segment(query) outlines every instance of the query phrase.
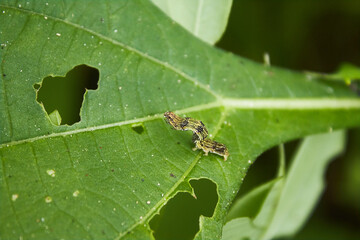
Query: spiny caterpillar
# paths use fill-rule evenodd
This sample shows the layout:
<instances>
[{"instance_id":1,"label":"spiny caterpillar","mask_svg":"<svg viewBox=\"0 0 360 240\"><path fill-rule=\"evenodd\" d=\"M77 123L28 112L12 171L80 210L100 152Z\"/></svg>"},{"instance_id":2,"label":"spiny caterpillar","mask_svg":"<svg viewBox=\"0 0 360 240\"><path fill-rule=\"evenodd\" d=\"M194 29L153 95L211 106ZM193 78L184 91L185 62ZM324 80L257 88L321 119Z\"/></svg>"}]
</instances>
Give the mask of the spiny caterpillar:
<instances>
[{"instance_id":1,"label":"spiny caterpillar","mask_svg":"<svg viewBox=\"0 0 360 240\"><path fill-rule=\"evenodd\" d=\"M206 139L208 132L205 126L201 121L193 119L188 117L182 118L172 112L164 112L164 116L168 124L169 124L176 130L183 130L181 131L189 130L193 132L192 140L195 144L195 148L193 148L194 151L198 149L202 149L207 157L208 152L214 153L224 157L224 161L226 161L229 155L228 149L224 144L214 141L210 139Z\"/></svg>"}]
</instances>

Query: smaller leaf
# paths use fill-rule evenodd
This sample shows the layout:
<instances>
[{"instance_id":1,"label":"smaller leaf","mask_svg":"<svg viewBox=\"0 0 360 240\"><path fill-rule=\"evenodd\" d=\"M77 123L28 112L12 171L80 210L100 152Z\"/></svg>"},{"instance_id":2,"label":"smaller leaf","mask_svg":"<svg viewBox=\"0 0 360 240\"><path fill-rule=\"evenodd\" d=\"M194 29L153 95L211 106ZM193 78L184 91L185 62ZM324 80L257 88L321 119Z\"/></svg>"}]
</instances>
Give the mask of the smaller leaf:
<instances>
[{"instance_id":1,"label":"smaller leaf","mask_svg":"<svg viewBox=\"0 0 360 240\"><path fill-rule=\"evenodd\" d=\"M49 118L54 125L58 126L62 125L61 124L62 119L60 114L58 110L55 110L49 114Z\"/></svg>"},{"instance_id":2,"label":"smaller leaf","mask_svg":"<svg viewBox=\"0 0 360 240\"><path fill-rule=\"evenodd\" d=\"M345 81L360 80L360 69L359 67L349 63L343 63L339 68L334 74L331 74L332 77L340 79L345 79Z\"/></svg>"},{"instance_id":3,"label":"smaller leaf","mask_svg":"<svg viewBox=\"0 0 360 240\"><path fill-rule=\"evenodd\" d=\"M277 178L273 180L263 184L255 188L248 193L243 197L237 200L232 206L227 216L227 221L229 221L236 218L246 217L254 218L259 212L264 201L266 197L269 193L273 186L280 178Z\"/></svg>"},{"instance_id":4,"label":"smaller leaf","mask_svg":"<svg viewBox=\"0 0 360 240\"><path fill-rule=\"evenodd\" d=\"M232 220L225 225L223 229L223 234L222 239L225 240L232 240L251 239L257 239L261 233L260 229L257 229L253 224L251 219L246 217L242 217L244 218L237 218Z\"/></svg>"},{"instance_id":5,"label":"smaller leaf","mask_svg":"<svg viewBox=\"0 0 360 240\"><path fill-rule=\"evenodd\" d=\"M182 1L172 0L152 0L152 2L171 18L194 35L204 41L210 44L216 43L221 37L225 30L232 5L232 0L213 0L209 1L195 0Z\"/></svg>"},{"instance_id":6,"label":"smaller leaf","mask_svg":"<svg viewBox=\"0 0 360 240\"><path fill-rule=\"evenodd\" d=\"M257 215L251 222L252 228L256 229L260 232L244 230L241 227L247 222L244 220L237 220L242 218L237 218L232 220L225 225L223 229L223 239L236 239L234 238L225 238L235 236L236 229L238 229L237 235L239 239L246 237L250 239L271 239L275 237L294 235L305 221L312 210L322 192L324 187L323 176L327 165L332 158L344 150L344 131L339 131L332 133L316 135L306 138L301 144L293 160L289 170L284 177L275 182L269 182L255 189L236 202L229 214L228 219L242 214L245 206L249 206L249 199L254 199L267 190L269 191ZM283 165L281 160L284 157L280 157L280 165ZM234 212L237 208L238 212Z\"/></svg>"},{"instance_id":7,"label":"smaller leaf","mask_svg":"<svg viewBox=\"0 0 360 240\"><path fill-rule=\"evenodd\" d=\"M338 69L333 73L329 74L326 73L308 72L308 76L323 79L334 81L343 81L347 84L345 85L350 85L352 81L359 80L360 80L360 67L357 66L349 63L342 63Z\"/></svg>"},{"instance_id":8,"label":"smaller leaf","mask_svg":"<svg viewBox=\"0 0 360 240\"><path fill-rule=\"evenodd\" d=\"M283 188L277 204L277 208L271 222L268 227L266 234L263 235L263 239L269 239L278 236L288 236L296 233L306 220L314 207L324 188L324 173L328 164L333 158L344 150L345 136L344 131L337 131L332 133L316 135L305 138L296 154L285 180Z\"/></svg>"}]
</instances>

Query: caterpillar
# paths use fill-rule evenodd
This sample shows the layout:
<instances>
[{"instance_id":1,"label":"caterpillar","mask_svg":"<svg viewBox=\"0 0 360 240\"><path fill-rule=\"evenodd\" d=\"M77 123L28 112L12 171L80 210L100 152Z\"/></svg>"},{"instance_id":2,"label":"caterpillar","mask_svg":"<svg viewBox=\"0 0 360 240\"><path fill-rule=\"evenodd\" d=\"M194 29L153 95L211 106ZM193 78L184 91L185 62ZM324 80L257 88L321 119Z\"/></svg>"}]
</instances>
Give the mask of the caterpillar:
<instances>
[{"instance_id":1,"label":"caterpillar","mask_svg":"<svg viewBox=\"0 0 360 240\"><path fill-rule=\"evenodd\" d=\"M164 116L167 122L168 123L176 130L183 130L181 131L189 130L193 132L197 136L199 140L202 140L206 138L208 134L208 131L202 121L196 120L188 117L184 118L179 117L179 116L172 112L166 112L165 111Z\"/></svg>"},{"instance_id":2,"label":"caterpillar","mask_svg":"<svg viewBox=\"0 0 360 240\"><path fill-rule=\"evenodd\" d=\"M229 153L227 147L223 144L210 139L206 139L202 140L199 140L194 142L195 144L195 148L192 149L195 151L198 149L202 149L205 153L205 156L209 155L208 154L208 152L214 153L216 154L224 157L224 161L226 161L229 155Z\"/></svg>"},{"instance_id":3,"label":"caterpillar","mask_svg":"<svg viewBox=\"0 0 360 240\"><path fill-rule=\"evenodd\" d=\"M223 144L210 139L205 138L208 136L208 132L205 126L202 121L196 120L188 117L184 118L179 117L179 116L172 112L165 112L164 115L166 122L172 126L176 130L183 130L181 131L189 130L193 132L192 140L195 145L194 151L198 149L202 149L207 157L208 152L214 153L224 157L224 161L226 161L229 155L227 147Z\"/></svg>"}]
</instances>

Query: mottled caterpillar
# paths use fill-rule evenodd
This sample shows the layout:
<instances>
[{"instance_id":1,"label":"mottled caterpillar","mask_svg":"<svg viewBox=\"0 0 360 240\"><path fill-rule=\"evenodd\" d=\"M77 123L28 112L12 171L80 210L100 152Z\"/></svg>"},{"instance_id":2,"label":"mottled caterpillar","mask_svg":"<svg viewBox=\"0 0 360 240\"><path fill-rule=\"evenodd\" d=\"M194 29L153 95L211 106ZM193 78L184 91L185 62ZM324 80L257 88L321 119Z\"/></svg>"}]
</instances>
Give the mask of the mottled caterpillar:
<instances>
[{"instance_id":1,"label":"mottled caterpillar","mask_svg":"<svg viewBox=\"0 0 360 240\"><path fill-rule=\"evenodd\" d=\"M176 130L183 130L181 131L189 130L193 132L192 140L195 144L195 148L192 150L202 149L207 157L208 152L214 153L224 157L224 161L226 161L229 155L227 147L223 144L207 138L208 132L205 126L202 121L196 120L188 117L182 118L172 112L164 112L164 116L168 124L169 124Z\"/></svg>"},{"instance_id":2,"label":"mottled caterpillar","mask_svg":"<svg viewBox=\"0 0 360 240\"><path fill-rule=\"evenodd\" d=\"M164 116L167 122L168 123L176 130L183 130L181 131L189 130L193 132L198 138L198 139L202 140L206 138L208 134L208 132L205 126L202 122L188 117L184 118L182 118L172 112L166 112L165 111Z\"/></svg>"},{"instance_id":3,"label":"mottled caterpillar","mask_svg":"<svg viewBox=\"0 0 360 240\"><path fill-rule=\"evenodd\" d=\"M195 144L195 148L192 149L195 151L198 149L202 149L205 153L205 156L209 155L208 154L208 152L214 153L224 157L224 161L226 161L229 155L229 153L227 147L223 144L210 139L207 139L199 140L195 134L193 134L193 138L192 139Z\"/></svg>"}]
</instances>

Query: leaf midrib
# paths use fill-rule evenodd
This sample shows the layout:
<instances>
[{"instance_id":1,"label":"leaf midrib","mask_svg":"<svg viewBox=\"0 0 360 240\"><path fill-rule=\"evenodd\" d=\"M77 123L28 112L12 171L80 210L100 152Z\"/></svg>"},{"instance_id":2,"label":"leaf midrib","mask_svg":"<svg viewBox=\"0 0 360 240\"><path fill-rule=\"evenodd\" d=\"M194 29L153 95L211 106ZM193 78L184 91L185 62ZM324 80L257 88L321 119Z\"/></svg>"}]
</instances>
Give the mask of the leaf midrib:
<instances>
[{"instance_id":1,"label":"leaf midrib","mask_svg":"<svg viewBox=\"0 0 360 240\"><path fill-rule=\"evenodd\" d=\"M202 9L203 1L201 0L198 2L196 18L195 20L194 33L195 36L199 37L200 22L201 20L202 11L203 7Z\"/></svg>"},{"instance_id":2,"label":"leaf midrib","mask_svg":"<svg viewBox=\"0 0 360 240\"><path fill-rule=\"evenodd\" d=\"M318 98L320 99L312 98L297 98L291 99L281 98L277 99L273 98L265 99L236 99L227 98L216 101L206 104L197 105L187 108L176 110L175 113L179 114L183 114L205 110L222 107L229 109L246 109L289 110L327 110L356 109L360 109L360 99L356 98L344 98L340 99L332 98ZM120 126L149 121L163 118L163 113L159 113L141 118L136 118L92 127L88 127L72 130L45 135L8 142L0 144L0 149L6 147L16 145L27 142L33 142L42 139L51 138L59 136L65 136L84 132L88 132Z\"/></svg>"}]
</instances>

